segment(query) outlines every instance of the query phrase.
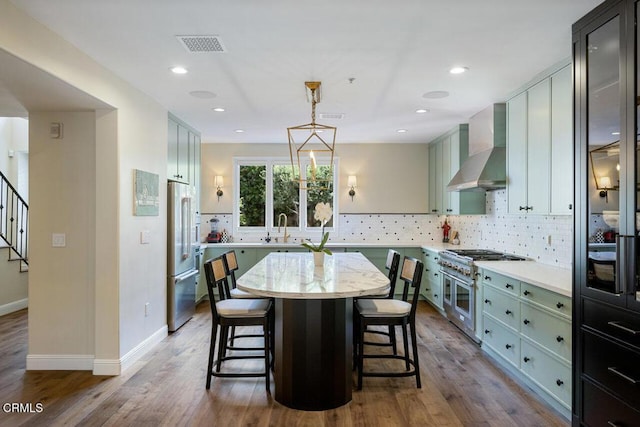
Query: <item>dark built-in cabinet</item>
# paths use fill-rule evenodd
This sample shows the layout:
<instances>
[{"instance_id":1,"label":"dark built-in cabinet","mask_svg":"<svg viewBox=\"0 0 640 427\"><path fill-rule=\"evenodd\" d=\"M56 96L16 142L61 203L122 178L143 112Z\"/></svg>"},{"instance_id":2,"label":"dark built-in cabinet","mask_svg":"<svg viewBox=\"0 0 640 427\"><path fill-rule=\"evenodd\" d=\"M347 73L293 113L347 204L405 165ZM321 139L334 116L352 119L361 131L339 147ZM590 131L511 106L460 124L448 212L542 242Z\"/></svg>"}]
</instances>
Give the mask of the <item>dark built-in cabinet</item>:
<instances>
[{"instance_id":1,"label":"dark built-in cabinet","mask_svg":"<svg viewBox=\"0 0 640 427\"><path fill-rule=\"evenodd\" d=\"M640 426L640 292L638 281L640 264L639 235L640 221L638 135L640 73L637 64L640 48L637 38L640 18L639 1L619 0L605 2L573 25L575 120L575 217L573 347L573 426ZM606 250L594 250L604 243L609 243Z\"/></svg>"}]
</instances>

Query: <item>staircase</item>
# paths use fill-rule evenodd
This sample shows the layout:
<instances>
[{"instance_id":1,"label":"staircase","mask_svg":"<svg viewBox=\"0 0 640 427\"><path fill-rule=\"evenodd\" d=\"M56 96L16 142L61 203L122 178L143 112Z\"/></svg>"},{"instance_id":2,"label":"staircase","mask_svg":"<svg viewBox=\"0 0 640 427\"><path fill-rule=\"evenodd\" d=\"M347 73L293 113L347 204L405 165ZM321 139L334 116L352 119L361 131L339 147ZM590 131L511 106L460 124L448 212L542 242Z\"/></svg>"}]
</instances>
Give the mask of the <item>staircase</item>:
<instances>
[{"instance_id":1,"label":"staircase","mask_svg":"<svg viewBox=\"0 0 640 427\"><path fill-rule=\"evenodd\" d=\"M9 257L8 261L19 261L20 271L28 271L28 205L9 182L5 175L0 172L0 248L4 247L8 248Z\"/></svg>"}]
</instances>

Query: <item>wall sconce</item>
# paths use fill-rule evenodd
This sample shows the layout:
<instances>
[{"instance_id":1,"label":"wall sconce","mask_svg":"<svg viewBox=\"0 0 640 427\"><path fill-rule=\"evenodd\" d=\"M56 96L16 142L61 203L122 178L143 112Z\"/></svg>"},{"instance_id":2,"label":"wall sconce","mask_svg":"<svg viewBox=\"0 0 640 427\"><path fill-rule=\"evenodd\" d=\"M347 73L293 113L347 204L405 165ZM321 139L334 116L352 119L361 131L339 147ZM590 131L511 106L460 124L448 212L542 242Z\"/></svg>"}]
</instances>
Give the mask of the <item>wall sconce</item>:
<instances>
[{"instance_id":1,"label":"wall sconce","mask_svg":"<svg viewBox=\"0 0 640 427\"><path fill-rule=\"evenodd\" d=\"M352 176L348 176L348 186L350 189L348 194L352 198L352 202L355 195L355 189L357 186L357 177L354 175L350 175Z\"/></svg>"},{"instance_id":2,"label":"wall sconce","mask_svg":"<svg viewBox=\"0 0 640 427\"><path fill-rule=\"evenodd\" d=\"M598 188L600 189L599 196L605 198L606 203L608 203L608 189L612 189L610 177L606 176L604 176L599 178L599 184L600 184Z\"/></svg>"},{"instance_id":3,"label":"wall sconce","mask_svg":"<svg viewBox=\"0 0 640 427\"><path fill-rule=\"evenodd\" d=\"M225 185L224 184L223 176L215 176L214 181L214 186L216 187L217 191L216 193L219 201L220 197L224 194L221 188Z\"/></svg>"}]
</instances>

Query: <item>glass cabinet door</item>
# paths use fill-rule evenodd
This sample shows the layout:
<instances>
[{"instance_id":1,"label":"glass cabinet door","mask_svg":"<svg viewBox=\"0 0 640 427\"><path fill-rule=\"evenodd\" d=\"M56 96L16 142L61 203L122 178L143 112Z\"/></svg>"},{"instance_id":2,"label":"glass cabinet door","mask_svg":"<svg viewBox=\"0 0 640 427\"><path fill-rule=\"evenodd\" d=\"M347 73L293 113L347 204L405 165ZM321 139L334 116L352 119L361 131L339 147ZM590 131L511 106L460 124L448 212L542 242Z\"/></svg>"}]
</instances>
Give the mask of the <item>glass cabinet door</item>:
<instances>
[{"instance_id":1,"label":"glass cabinet door","mask_svg":"<svg viewBox=\"0 0 640 427\"><path fill-rule=\"evenodd\" d=\"M616 261L619 256L620 215L624 210L624 197L620 197L621 146L620 141L624 123L621 119L620 16L616 15L587 34L583 58L585 58L587 99L587 124L586 135L589 154L587 159L588 183L588 238L587 287L618 295L623 294Z\"/></svg>"}]
</instances>

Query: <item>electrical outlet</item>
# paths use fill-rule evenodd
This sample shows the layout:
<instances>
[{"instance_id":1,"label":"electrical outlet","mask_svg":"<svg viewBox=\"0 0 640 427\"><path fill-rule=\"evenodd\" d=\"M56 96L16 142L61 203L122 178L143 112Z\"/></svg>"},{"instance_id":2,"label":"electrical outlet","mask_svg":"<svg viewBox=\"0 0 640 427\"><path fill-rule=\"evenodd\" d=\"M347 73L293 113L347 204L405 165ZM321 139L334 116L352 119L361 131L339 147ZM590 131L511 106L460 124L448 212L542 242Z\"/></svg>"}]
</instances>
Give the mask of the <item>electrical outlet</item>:
<instances>
[{"instance_id":1,"label":"electrical outlet","mask_svg":"<svg viewBox=\"0 0 640 427\"><path fill-rule=\"evenodd\" d=\"M547 245L550 246L551 246L552 242L552 235L548 235L546 241L547 239Z\"/></svg>"},{"instance_id":2,"label":"electrical outlet","mask_svg":"<svg viewBox=\"0 0 640 427\"><path fill-rule=\"evenodd\" d=\"M52 236L52 247L65 247L66 245L66 234L62 233L53 233Z\"/></svg>"},{"instance_id":3,"label":"electrical outlet","mask_svg":"<svg viewBox=\"0 0 640 427\"><path fill-rule=\"evenodd\" d=\"M148 303L145 303L145 317L149 317L148 316L150 313L150 303L146 302Z\"/></svg>"}]
</instances>

